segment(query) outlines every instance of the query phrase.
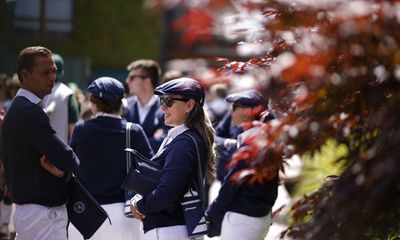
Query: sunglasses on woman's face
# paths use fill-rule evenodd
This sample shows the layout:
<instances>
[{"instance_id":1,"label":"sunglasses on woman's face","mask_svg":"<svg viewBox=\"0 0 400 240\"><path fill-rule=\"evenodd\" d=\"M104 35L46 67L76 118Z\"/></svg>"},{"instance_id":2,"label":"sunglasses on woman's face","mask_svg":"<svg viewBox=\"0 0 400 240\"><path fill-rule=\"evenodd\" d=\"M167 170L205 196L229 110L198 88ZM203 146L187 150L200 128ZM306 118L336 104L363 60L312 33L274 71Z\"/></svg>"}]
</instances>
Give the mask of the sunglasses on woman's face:
<instances>
[{"instance_id":1,"label":"sunglasses on woman's face","mask_svg":"<svg viewBox=\"0 0 400 240\"><path fill-rule=\"evenodd\" d=\"M173 104L175 100L178 101L182 101L186 102L190 100L186 98L169 97L162 96L158 99L160 100L160 104L161 106L164 105L169 108L172 107Z\"/></svg>"}]
</instances>

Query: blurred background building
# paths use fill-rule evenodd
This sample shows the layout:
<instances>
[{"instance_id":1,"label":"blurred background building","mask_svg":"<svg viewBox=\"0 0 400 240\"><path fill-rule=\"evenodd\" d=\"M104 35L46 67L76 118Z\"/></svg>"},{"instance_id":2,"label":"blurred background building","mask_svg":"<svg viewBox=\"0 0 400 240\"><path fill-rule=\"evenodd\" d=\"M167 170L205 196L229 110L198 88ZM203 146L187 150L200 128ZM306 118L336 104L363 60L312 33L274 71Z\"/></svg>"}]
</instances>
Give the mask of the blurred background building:
<instances>
[{"instance_id":1,"label":"blurred background building","mask_svg":"<svg viewBox=\"0 0 400 240\"><path fill-rule=\"evenodd\" d=\"M37 45L42 45L63 56L65 61L65 82L76 82L80 88L85 88L91 80L103 75L113 76L123 82L127 76L126 67L131 61L141 58L148 58L158 60L166 71L171 68L183 71L190 71L190 69L203 69L198 66L219 67L215 57L231 57L236 56L237 43L222 35L225 30L211 26L213 17L224 11L224 7L218 6L218 10L200 11L189 16L184 17L186 10L183 5L176 4L168 8L156 9L146 6L152 1L125 1L89 0L85 1L63 0L0 0L0 72L11 74L15 72L15 63L18 52L26 46ZM182 26L194 23L197 33L200 27L204 32L203 37L194 36L189 32L181 32ZM203 70L202 75L208 75Z\"/></svg>"}]
</instances>

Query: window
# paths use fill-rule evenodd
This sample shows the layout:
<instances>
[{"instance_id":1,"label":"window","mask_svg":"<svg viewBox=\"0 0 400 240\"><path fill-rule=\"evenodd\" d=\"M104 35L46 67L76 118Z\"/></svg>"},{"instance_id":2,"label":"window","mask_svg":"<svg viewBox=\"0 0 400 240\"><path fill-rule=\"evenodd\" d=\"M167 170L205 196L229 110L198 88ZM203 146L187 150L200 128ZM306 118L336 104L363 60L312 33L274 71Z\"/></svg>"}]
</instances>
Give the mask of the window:
<instances>
[{"instance_id":1,"label":"window","mask_svg":"<svg viewBox=\"0 0 400 240\"><path fill-rule=\"evenodd\" d=\"M14 27L18 30L24 30L43 33L71 33L73 30L72 19L73 21L73 0L18 0L16 2L14 16Z\"/></svg>"}]
</instances>

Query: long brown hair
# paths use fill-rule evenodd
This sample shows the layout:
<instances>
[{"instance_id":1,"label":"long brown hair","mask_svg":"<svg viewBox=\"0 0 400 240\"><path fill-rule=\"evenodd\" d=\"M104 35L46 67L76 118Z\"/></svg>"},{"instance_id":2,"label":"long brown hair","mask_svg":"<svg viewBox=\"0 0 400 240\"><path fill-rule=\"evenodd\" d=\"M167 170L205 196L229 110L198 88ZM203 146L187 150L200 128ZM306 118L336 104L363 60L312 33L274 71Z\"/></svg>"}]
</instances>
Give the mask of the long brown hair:
<instances>
[{"instance_id":1,"label":"long brown hair","mask_svg":"<svg viewBox=\"0 0 400 240\"><path fill-rule=\"evenodd\" d=\"M215 172L216 156L215 145L214 141L215 131L212 126L211 122L201 106L196 102L194 107L192 111L188 115L186 122L186 126L191 129L196 130L200 134L203 139L205 143L206 155L206 159L208 160L207 165L206 174L208 182L211 183L215 178Z\"/></svg>"}]
</instances>

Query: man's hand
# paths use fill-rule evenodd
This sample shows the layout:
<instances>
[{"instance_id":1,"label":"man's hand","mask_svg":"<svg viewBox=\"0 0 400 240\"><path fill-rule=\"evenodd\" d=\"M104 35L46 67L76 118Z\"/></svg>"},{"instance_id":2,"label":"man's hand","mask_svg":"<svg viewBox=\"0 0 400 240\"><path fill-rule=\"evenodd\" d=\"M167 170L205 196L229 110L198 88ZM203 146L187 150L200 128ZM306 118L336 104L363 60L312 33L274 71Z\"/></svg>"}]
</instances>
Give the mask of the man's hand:
<instances>
[{"instance_id":1,"label":"man's hand","mask_svg":"<svg viewBox=\"0 0 400 240\"><path fill-rule=\"evenodd\" d=\"M3 197L11 197L11 195L9 191L8 192L8 188L6 184L4 184L3 187Z\"/></svg>"},{"instance_id":2,"label":"man's hand","mask_svg":"<svg viewBox=\"0 0 400 240\"><path fill-rule=\"evenodd\" d=\"M64 176L64 172L57 168L54 164L49 161L45 155L43 155L40 159L41 166L47 171L53 175L60 178Z\"/></svg>"},{"instance_id":3,"label":"man's hand","mask_svg":"<svg viewBox=\"0 0 400 240\"><path fill-rule=\"evenodd\" d=\"M237 146L237 141L238 140L234 139L227 138L226 140L225 138L224 145L227 149Z\"/></svg>"},{"instance_id":4,"label":"man's hand","mask_svg":"<svg viewBox=\"0 0 400 240\"><path fill-rule=\"evenodd\" d=\"M165 135L164 129L160 128L161 129L158 129L154 132L153 137L154 139L159 140Z\"/></svg>"},{"instance_id":5,"label":"man's hand","mask_svg":"<svg viewBox=\"0 0 400 240\"><path fill-rule=\"evenodd\" d=\"M4 119L5 111L3 108L0 108L0 127L2 127L3 119Z\"/></svg>"}]
</instances>

